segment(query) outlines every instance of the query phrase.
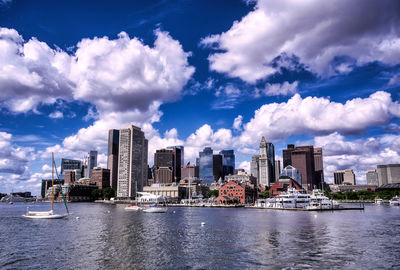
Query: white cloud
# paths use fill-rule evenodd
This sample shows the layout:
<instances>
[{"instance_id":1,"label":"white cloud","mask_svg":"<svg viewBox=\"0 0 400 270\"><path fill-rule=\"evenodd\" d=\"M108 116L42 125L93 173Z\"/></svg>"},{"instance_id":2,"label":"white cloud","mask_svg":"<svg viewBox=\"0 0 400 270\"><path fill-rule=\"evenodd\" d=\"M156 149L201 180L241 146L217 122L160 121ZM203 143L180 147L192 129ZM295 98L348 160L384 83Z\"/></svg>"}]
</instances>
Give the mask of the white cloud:
<instances>
[{"instance_id":1,"label":"white cloud","mask_svg":"<svg viewBox=\"0 0 400 270\"><path fill-rule=\"evenodd\" d=\"M275 141L283 139L291 135L304 133L315 134L328 134L337 131L347 134L360 132L371 126L377 126L387 124L392 117L400 117L400 103L392 101L390 94L386 92L378 91L366 98L357 98L350 100L343 104L331 101L326 98L308 97L303 99L297 94L290 98L287 102L266 104L255 111L255 115L248 123L244 124L244 130L240 137L240 143L243 145L252 145L255 143L254 138L259 138L264 135L269 140Z\"/></svg>"},{"instance_id":2,"label":"white cloud","mask_svg":"<svg viewBox=\"0 0 400 270\"><path fill-rule=\"evenodd\" d=\"M394 75L393 75L389 81L388 84L388 86L395 86L400 85L400 79L398 74Z\"/></svg>"},{"instance_id":3,"label":"white cloud","mask_svg":"<svg viewBox=\"0 0 400 270\"><path fill-rule=\"evenodd\" d=\"M400 23L400 4L396 1L385 1L384 5L380 1L366 0L347 1L339 0L326 2L315 0L302 1L290 0L259 0L254 10L249 13L239 21L235 21L230 29L223 33L206 37L200 43L220 51L209 55L210 68L218 72L224 73L232 77L238 77L247 82L254 83L258 80L279 71L279 67L271 65L275 58L283 54L299 56L300 62L319 75L328 76L337 73L348 72L352 69L352 65L362 65L369 62L378 61L391 65L398 63L400 58L400 41L398 27ZM346 56L349 60L336 62L336 58Z\"/></svg>"},{"instance_id":4,"label":"white cloud","mask_svg":"<svg viewBox=\"0 0 400 270\"><path fill-rule=\"evenodd\" d=\"M256 91L262 93L267 96L276 96L280 95L285 96L291 95L296 93L298 89L298 81L294 81L292 84L286 81L282 84L278 83L272 84L267 83L264 89Z\"/></svg>"},{"instance_id":5,"label":"white cloud","mask_svg":"<svg viewBox=\"0 0 400 270\"><path fill-rule=\"evenodd\" d=\"M55 119L59 119L64 117L63 112L59 111L55 111L51 113L50 112L49 117Z\"/></svg>"},{"instance_id":6,"label":"white cloud","mask_svg":"<svg viewBox=\"0 0 400 270\"><path fill-rule=\"evenodd\" d=\"M243 117L242 115L238 115L234 120L233 125L233 129L239 131L242 129L242 123Z\"/></svg>"}]
</instances>

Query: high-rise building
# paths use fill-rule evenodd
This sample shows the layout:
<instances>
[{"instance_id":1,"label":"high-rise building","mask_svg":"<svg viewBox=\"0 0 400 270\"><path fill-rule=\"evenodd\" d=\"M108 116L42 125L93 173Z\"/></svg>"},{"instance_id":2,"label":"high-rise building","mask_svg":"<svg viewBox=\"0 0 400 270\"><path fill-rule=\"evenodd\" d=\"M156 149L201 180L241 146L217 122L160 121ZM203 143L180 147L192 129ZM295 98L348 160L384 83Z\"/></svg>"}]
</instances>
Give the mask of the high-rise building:
<instances>
[{"instance_id":1,"label":"high-rise building","mask_svg":"<svg viewBox=\"0 0 400 270\"><path fill-rule=\"evenodd\" d=\"M223 172L223 180L226 175L233 175L235 170L235 157L234 150L223 150L218 153L222 156Z\"/></svg>"},{"instance_id":2,"label":"high-rise building","mask_svg":"<svg viewBox=\"0 0 400 270\"><path fill-rule=\"evenodd\" d=\"M400 183L400 164L389 164L385 165L379 165L377 166L378 176L378 180L379 186L386 184L389 184Z\"/></svg>"},{"instance_id":3,"label":"high-rise building","mask_svg":"<svg viewBox=\"0 0 400 270\"><path fill-rule=\"evenodd\" d=\"M182 179L195 179L199 178L199 167L195 165L192 165L189 164L182 166L181 173L182 171Z\"/></svg>"},{"instance_id":4,"label":"high-rise building","mask_svg":"<svg viewBox=\"0 0 400 270\"><path fill-rule=\"evenodd\" d=\"M278 181L281 173L281 167L280 160L275 160L275 182Z\"/></svg>"},{"instance_id":5,"label":"high-rise building","mask_svg":"<svg viewBox=\"0 0 400 270\"><path fill-rule=\"evenodd\" d=\"M103 189L110 186L110 171L111 170L98 167L93 168L90 181L96 184L99 189Z\"/></svg>"},{"instance_id":6,"label":"high-rise building","mask_svg":"<svg viewBox=\"0 0 400 270\"><path fill-rule=\"evenodd\" d=\"M314 151L313 146L297 146L294 151L291 152L291 165L297 169L301 173L302 177L302 187L307 190L311 190L318 187L315 179L315 175L314 156L313 157Z\"/></svg>"},{"instance_id":7,"label":"high-rise building","mask_svg":"<svg viewBox=\"0 0 400 270\"><path fill-rule=\"evenodd\" d=\"M213 152L212 148L208 147L205 147L202 152L199 153L199 163L200 177L202 181L206 184L210 184L214 182L213 169Z\"/></svg>"},{"instance_id":8,"label":"high-rise building","mask_svg":"<svg viewBox=\"0 0 400 270\"><path fill-rule=\"evenodd\" d=\"M301 175L296 168L290 165L286 167L282 170L281 176L285 176L289 177L294 180L300 185L301 185L302 181Z\"/></svg>"},{"instance_id":9,"label":"high-rise building","mask_svg":"<svg viewBox=\"0 0 400 270\"><path fill-rule=\"evenodd\" d=\"M172 147L167 147L168 150L172 150L174 153L174 160L173 177L173 181L178 182L181 178L181 168L184 163L183 162L183 155L184 147L182 146L170 146Z\"/></svg>"},{"instance_id":10,"label":"high-rise building","mask_svg":"<svg viewBox=\"0 0 400 270\"><path fill-rule=\"evenodd\" d=\"M256 179L256 185L259 185L259 155L253 155L252 158L250 166L250 171L251 175L255 177Z\"/></svg>"},{"instance_id":11,"label":"high-rise building","mask_svg":"<svg viewBox=\"0 0 400 270\"><path fill-rule=\"evenodd\" d=\"M366 180L368 185L376 185L378 186L379 184L378 179L378 175L376 170L374 169L370 169L372 170L368 170L366 174Z\"/></svg>"},{"instance_id":12,"label":"high-rise building","mask_svg":"<svg viewBox=\"0 0 400 270\"><path fill-rule=\"evenodd\" d=\"M275 155L274 146L271 142L266 142L266 141L263 135L260 144L259 169L259 184L262 185L268 186L275 181L275 168L274 170L275 162Z\"/></svg>"},{"instance_id":13,"label":"high-rise building","mask_svg":"<svg viewBox=\"0 0 400 270\"><path fill-rule=\"evenodd\" d=\"M295 149L295 145L293 144L288 144L286 149L283 150L283 168L288 167L286 166L292 165L291 154Z\"/></svg>"},{"instance_id":14,"label":"high-rise building","mask_svg":"<svg viewBox=\"0 0 400 270\"><path fill-rule=\"evenodd\" d=\"M73 171L77 170L81 171L82 167L82 161L79 160L67 159L62 158L61 161L61 172L59 172L63 175L68 171Z\"/></svg>"},{"instance_id":15,"label":"high-rise building","mask_svg":"<svg viewBox=\"0 0 400 270\"><path fill-rule=\"evenodd\" d=\"M315 179L317 187L317 188L322 189L323 187L324 180L323 165L323 155L322 148L318 147L314 148L314 157L315 175Z\"/></svg>"},{"instance_id":16,"label":"high-rise building","mask_svg":"<svg viewBox=\"0 0 400 270\"><path fill-rule=\"evenodd\" d=\"M213 171L214 181L217 182L220 178L222 179L224 178L223 163L223 156L220 154L216 154L214 155L213 156Z\"/></svg>"},{"instance_id":17,"label":"high-rise building","mask_svg":"<svg viewBox=\"0 0 400 270\"><path fill-rule=\"evenodd\" d=\"M344 171L335 171L334 174L334 184L337 185L342 185L344 181Z\"/></svg>"},{"instance_id":18,"label":"high-rise building","mask_svg":"<svg viewBox=\"0 0 400 270\"><path fill-rule=\"evenodd\" d=\"M95 167L97 167L97 156L98 152L94 150L91 150L88 154L87 158L86 159L86 164L84 174L86 178L91 178L92 173L92 169Z\"/></svg>"},{"instance_id":19,"label":"high-rise building","mask_svg":"<svg viewBox=\"0 0 400 270\"><path fill-rule=\"evenodd\" d=\"M182 150L180 152L181 155L180 156L180 163L182 167L185 163L184 162L184 146L169 146L171 147L167 147L167 149L174 149L174 148Z\"/></svg>"},{"instance_id":20,"label":"high-rise building","mask_svg":"<svg viewBox=\"0 0 400 270\"><path fill-rule=\"evenodd\" d=\"M155 183L170 184L175 179L176 171L175 161L176 161L175 148L174 150L170 149L159 149L161 150L156 150L156 152L154 155L154 160L155 180L154 178ZM163 171L163 173L158 173L158 169ZM166 168L170 169L167 174ZM166 177L165 179L159 178L161 177ZM171 172L171 176L169 175L169 171ZM179 148L178 151L180 151Z\"/></svg>"},{"instance_id":21,"label":"high-rise building","mask_svg":"<svg viewBox=\"0 0 400 270\"><path fill-rule=\"evenodd\" d=\"M110 171L110 185L113 189L117 190L118 174L118 164L119 134L119 130L114 129L110 129L112 130L109 130L108 143L108 154L107 167Z\"/></svg>"},{"instance_id":22,"label":"high-rise building","mask_svg":"<svg viewBox=\"0 0 400 270\"><path fill-rule=\"evenodd\" d=\"M147 170L148 166L147 162L148 150L148 142L140 128L132 125L120 130L119 135L119 145L118 170L117 197L126 198L136 198L136 191L142 191L143 187L147 180Z\"/></svg>"}]
</instances>

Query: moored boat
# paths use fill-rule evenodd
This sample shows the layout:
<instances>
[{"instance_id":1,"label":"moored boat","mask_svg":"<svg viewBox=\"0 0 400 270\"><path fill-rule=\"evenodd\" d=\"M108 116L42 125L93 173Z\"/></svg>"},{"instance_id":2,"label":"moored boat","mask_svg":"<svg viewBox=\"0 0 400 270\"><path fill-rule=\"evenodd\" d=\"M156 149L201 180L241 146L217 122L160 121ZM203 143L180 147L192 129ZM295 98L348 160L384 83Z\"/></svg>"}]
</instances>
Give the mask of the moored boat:
<instances>
[{"instance_id":1,"label":"moored boat","mask_svg":"<svg viewBox=\"0 0 400 270\"><path fill-rule=\"evenodd\" d=\"M377 197L376 197L374 201L375 204L378 205L382 205L383 204L383 200L381 198Z\"/></svg>"},{"instance_id":2,"label":"moored boat","mask_svg":"<svg viewBox=\"0 0 400 270\"><path fill-rule=\"evenodd\" d=\"M389 201L390 205L395 206L399 206L399 198L397 195L390 200Z\"/></svg>"},{"instance_id":3,"label":"moored boat","mask_svg":"<svg viewBox=\"0 0 400 270\"><path fill-rule=\"evenodd\" d=\"M306 209L311 210L327 209L331 209L340 208L340 205L335 201L330 200L329 198L325 196L323 192L320 190L316 189L314 190L313 190L311 195L310 198L310 202Z\"/></svg>"},{"instance_id":4,"label":"moored boat","mask_svg":"<svg viewBox=\"0 0 400 270\"><path fill-rule=\"evenodd\" d=\"M163 213L167 212L168 208L166 207L159 207L158 204L152 204L154 205L150 205L143 208L143 212L150 213Z\"/></svg>"},{"instance_id":5,"label":"moored boat","mask_svg":"<svg viewBox=\"0 0 400 270\"><path fill-rule=\"evenodd\" d=\"M142 207L135 205L129 205L124 208L126 211L137 211L142 210Z\"/></svg>"}]
</instances>

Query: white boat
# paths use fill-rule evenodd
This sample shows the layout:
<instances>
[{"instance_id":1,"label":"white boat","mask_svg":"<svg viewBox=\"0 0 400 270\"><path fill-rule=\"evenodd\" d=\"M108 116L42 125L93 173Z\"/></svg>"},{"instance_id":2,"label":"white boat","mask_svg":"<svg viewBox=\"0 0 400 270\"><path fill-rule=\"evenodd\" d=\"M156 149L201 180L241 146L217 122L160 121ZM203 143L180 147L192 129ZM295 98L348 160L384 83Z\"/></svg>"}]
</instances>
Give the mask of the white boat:
<instances>
[{"instance_id":1,"label":"white boat","mask_svg":"<svg viewBox=\"0 0 400 270\"><path fill-rule=\"evenodd\" d=\"M277 196L273 198L270 198L265 201L265 207L268 208L304 208L309 205L310 201L310 195L308 194L302 193L295 189L296 188L288 187L287 191L282 193Z\"/></svg>"},{"instance_id":2,"label":"white boat","mask_svg":"<svg viewBox=\"0 0 400 270\"><path fill-rule=\"evenodd\" d=\"M143 212L150 213L163 213L167 212L168 208L166 207L160 207L156 204L152 205L146 206L143 208Z\"/></svg>"},{"instance_id":3,"label":"white boat","mask_svg":"<svg viewBox=\"0 0 400 270\"><path fill-rule=\"evenodd\" d=\"M142 210L142 207L135 205L129 205L124 208L126 211L137 211Z\"/></svg>"},{"instance_id":4,"label":"white boat","mask_svg":"<svg viewBox=\"0 0 400 270\"><path fill-rule=\"evenodd\" d=\"M378 197L376 197L374 201L374 203L378 205L382 205L383 203L383 199L382 199Z\"/></svg>"},{"instance_id":5,"label":"white boat","mask_svg":"<svg viewBox=\"0 0 400 270\"><path fill-rule=\"evenodd\" d=\"M51 210L49 211L29 211L29 207L27 207L27 213L21 216L32 219L58 219L66 217L69 215L68 209L66 205L67 213L65 214L55 214L53 210L54 210L54 170L55 164L54 159L54 155L52 152L52 197Z\"/></svg>"},{"instance_id":6,"label":"white boat","mask_svg":"<svg viewBox=\"0 0 400 270\"><path fill-rule=\"evenodd\" d=\"M390 205L395 206L399 206L399 198L397 195L390 200L389 201Z\"/></svg>"},{"instance_id":7,"label":"white boat","mask_svg":"<svg viewBox=\"0 0 400 270\"><path fill-rule=\"evenodd\" d=\"M341 206L335 201L333 201L328 198L324 194L321 190L316 189L314 190L313 190L311 195L310 198L310 202L309 206L305 207L309 210L328 209L340 208L339 207Z\"/></svg>"}]
</instances>

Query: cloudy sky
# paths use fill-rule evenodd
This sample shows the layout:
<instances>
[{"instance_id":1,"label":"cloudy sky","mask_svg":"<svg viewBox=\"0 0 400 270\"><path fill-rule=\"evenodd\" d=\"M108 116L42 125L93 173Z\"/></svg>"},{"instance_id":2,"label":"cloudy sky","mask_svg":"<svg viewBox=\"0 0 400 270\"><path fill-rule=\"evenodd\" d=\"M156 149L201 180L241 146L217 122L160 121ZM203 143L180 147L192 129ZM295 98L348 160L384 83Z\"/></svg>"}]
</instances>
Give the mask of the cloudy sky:
<instances>
[{"instance_id":1,"label":"cloudy sky","mask_svg":"<svg viewBox=\"0 0 400 270\"><path fill-rule=\"evenodd\" d=\"M252 154L256 154L261 136L274 143L278 159L288 143L323 147L325 178L331 183L334 170L352 168L356 173L358 183L365 183L365 171L379 164L400 162L400 1L368 0L297 1L293 0L225 1L97 1L34 1L0 0L0 193L29 190L39 195L41 179L49 177L51 151L60 161L61 157L82 159L88 150L99 150L99 165L106 166L107 130L133 124L141 127L149 141L149 159L152 164L154 150L172 145L185 145L185 162L194 161L201 149L210 145L215 151L234 148L238 167L248 169Z\"/></svg>"}]
</instances>

